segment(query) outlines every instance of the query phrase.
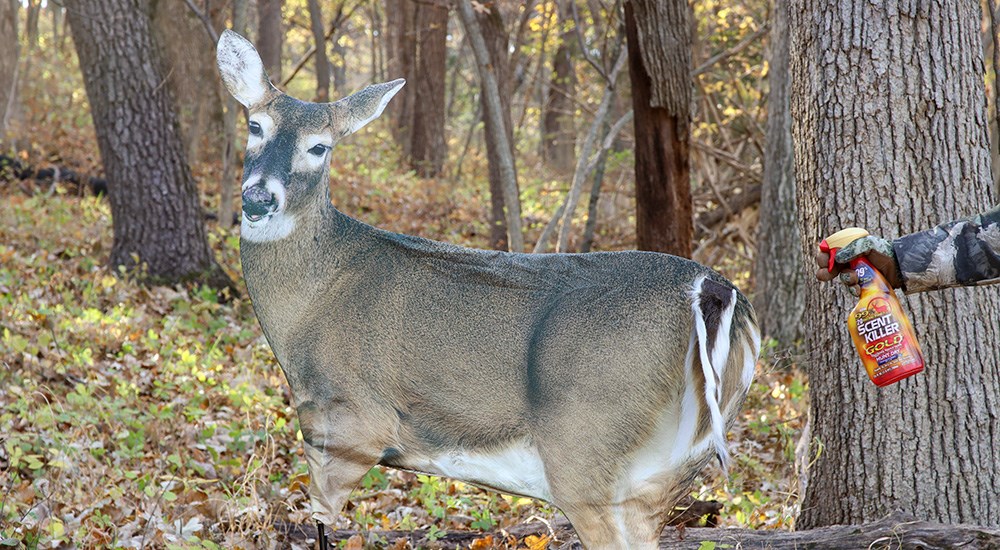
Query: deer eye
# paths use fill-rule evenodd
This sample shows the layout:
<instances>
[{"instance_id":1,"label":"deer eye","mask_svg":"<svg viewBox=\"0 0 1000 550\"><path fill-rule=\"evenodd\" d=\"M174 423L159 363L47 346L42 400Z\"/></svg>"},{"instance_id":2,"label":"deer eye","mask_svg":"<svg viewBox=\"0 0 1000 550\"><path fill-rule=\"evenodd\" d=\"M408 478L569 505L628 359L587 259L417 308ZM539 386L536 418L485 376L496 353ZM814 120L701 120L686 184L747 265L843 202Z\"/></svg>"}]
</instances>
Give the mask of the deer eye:
<instances>
[{"instance_id":1,"label":"deer eye","mask_svg":"<svg viewBox=\"0 0 1000 550\"><path fill-rule=\"evenodd\" d=\"M258 136L262 136L262 128L259 123L250 120L249 125L249 131L251 135Z\"/></svg>"},{"instance_id":2,"label":"deer eye","mask_svg":"<svg viewBox=\"0 0 1000 550\"><path fill-rule=\"evenodd\" d=\"M308 152L316 156L323 156L330 148L329 146L322 144L317 144L308 150Z\"/></svg>"}]
</instances>

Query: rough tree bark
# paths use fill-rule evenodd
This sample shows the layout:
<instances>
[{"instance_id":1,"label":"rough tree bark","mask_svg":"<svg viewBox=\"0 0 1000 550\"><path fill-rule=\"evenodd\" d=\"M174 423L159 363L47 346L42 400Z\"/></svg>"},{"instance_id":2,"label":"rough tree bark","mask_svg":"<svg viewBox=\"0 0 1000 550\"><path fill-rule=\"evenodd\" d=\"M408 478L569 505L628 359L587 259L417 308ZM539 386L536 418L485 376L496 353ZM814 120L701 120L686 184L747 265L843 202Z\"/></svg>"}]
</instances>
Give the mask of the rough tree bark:
<instances>
[{"instance_id":1,"label":"rough tree bark","mask_svg":"<svg viewBox=\"0 0 1000 550\"><path fill-rule=\"evenodd\" d=\"M991 155L992 166L999 167L993 171L994 197L1000 197L1000 113L1000 79L1000 33L1000 0L989 0L984 6L988 13L989 24L986 31L990 36L989 42L991 53L991 63L993 72L992 97L987 101L991 108Z\"/></svg>"},{"instance_id":2,"label":"rough tree bark","mask_svg":"<svg viewBox=\"0 0 1000 550\"><path fill-rule=\"evenodd\" d=\"M559 171L567 172L573 169L575 150L574 107L573 98L575 94L576 78L573 61L573 51L576 41L570 4L571 0L560 0L558 7L558 18L561 29L558 46L552 61L552 74L547 93L547 99L543 105L542 128L542 156L551 167Z\"/></svg>"},{"instance_id":3,"label":"rough tree bark","mask_svg":"<svg viewBox=\"0 0 1000 550\"><path fill-rule=\"evenodd\" d=\"M980 211L992 203L989 194L991 180L978 3L941 1L797 0L790 9L791 110L803 256L810 258L820 237L855 224L886 237L895 237ZM961 289L914 296L905 301L927 360L924 373L878 390L866 377L843 324L854 300L847 292L812 281L807 285L805 321L813 432L823 449L811 469L797 528L864 522L899 508L925 520L1000 525L1000 448L996 445L1000 427L1000 297L996 288Z\"/></svg>"},{"instance_id":4,"label":"rough tree bark","mask_svg":"<svg viewBox=\"0 0 1000 550\"><path fill-rule=\"evenodd\" d=\"M415 21L415 68L413 93L416 99L413 105L410 136L410 165L421 177L437 177L441 172L447 152L445 136L445 106L447 39L449 11L446 0L421 0L416 6Z\"/></svg>"},{"instance_id":5,"label":"rough tree bark","mask_svg":"<svg viewBox=\"0 0 1000 550\"><path fill-rule=\"evenodd\" d=\"M690 51L691 43L692 14L690 5L686 1L627 0L625 4L625 20L634 113L637 247L641 250L652 250L690 257L692 251L693 219L689 173L689 137L692 63Z\"/></svg>"},{"instance_id":6,"label":"rough tree bark","mask_svg":"<svg viewBox=\"0 0 1000 550\"><path fill-rule=\"evenodd\" d=\"M17 75L19 56L18 30L17 26L19 2L15 0L0 0L0 141L4 138L9 118L15 102Z\"/></svg>"},{"instance_id":7,"label":"rough tree bark","mask_svg":"<svg viewBox=\"0 0 1000 550\"><path fill-rule=\"evenodd\" d=\"M770 33L768 112L761 200L759 209L760 223L758 231L754 305L764 334L776 339L783 348L793 345L802 335L801 319L804 311L805 267L798 251L800 240L797 216L789 98L788 0L774 0Z\"/></svg>"},{"instance_id":8,"label":"rough tree bark","mask_svg":"<svg viewBox=\"0 0 1000 550\"><path fill-rule=\"evenodd\" d=\"M508 38L505 24L496 2L490 4L488 11L477 16L468 0L460 0L458 4L460 14L476 59L480 77L488 161L489 165L492 214L491 244L499 249L496 232L500 226L498 222L501 212L505 222L507 249L521 253L524 247L520 215L520 203L513 146L513 131L510 113L510 75L508 52Z\"/></svg>"},{"instance_id":9,"label":"rough tree bark","mask_svg":"<svg viewBox=\"0 0 1000 550\"><path fill-rule=\"evenodd\" d=\"M144 0L73 0L67 2L67 13L85 84L108 185L114 237L109 264L114 267L123 266L128 270L145 266L134 274L152 283L199 281L218 287L235 288L214 260L206 238L196 186L187 164L179 135L177 118L164 77L160 47L154 43L151 25L151 6Z\"/></svg>"},{"instance_id":10,"label":"rough tree bark","mask_svg":"<svg viewBox=\"0 0 1000 550\"><path fill-rule=\"evenodd\" d=\"M281 82L281 66L283 35L283 29L282 8L285 0L257 0L258 24L256 46L264 64L265 69L272 82Z\"/></svg>"}]
</instances>

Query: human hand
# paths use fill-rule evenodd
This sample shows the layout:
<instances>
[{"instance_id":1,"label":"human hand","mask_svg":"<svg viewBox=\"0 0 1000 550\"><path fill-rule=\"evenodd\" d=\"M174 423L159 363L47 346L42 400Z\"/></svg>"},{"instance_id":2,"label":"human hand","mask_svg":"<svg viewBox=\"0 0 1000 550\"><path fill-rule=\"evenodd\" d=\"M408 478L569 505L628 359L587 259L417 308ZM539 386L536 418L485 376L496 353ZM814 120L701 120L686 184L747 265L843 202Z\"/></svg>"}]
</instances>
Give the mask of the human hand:
<instances>
[{"instance_id":1,"label":"human hand","mask_svg":"<svg viewBox=\"0 0 1000 550\"><path fill-rule=\"evenodd\" d=\"M828 270L829 262L829 253L820 251L816 253L815 259L820 266L815 275L820 281L827 282L839 277L840 281L855 290L858 283L857 277L853 269L849 265L852 260L860 256L865 256L875 269L879 271L893 288L902 288L903 284L898 268L891 242L879 237L870 235L855 240L837 251L833 270Z\"/></svg>"}]
</instances>

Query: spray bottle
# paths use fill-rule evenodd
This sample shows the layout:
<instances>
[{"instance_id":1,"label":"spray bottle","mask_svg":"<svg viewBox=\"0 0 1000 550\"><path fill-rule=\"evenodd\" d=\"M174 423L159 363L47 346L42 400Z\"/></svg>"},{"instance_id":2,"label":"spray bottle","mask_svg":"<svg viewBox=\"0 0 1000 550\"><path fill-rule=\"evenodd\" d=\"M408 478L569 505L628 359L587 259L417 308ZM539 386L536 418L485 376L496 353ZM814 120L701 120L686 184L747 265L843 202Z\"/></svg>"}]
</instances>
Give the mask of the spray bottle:
<instances>
[{"instance_id":1,"label":"spray bottle","mask_svg":"<svg viewBox=\"0 0 1000 550\"><path fill-rule=\"evenodd\" d=\"M924 367L923 357L911 325L904 313L894 291L879 272L862 256L851 261L850 266L856 273L861 290L859 302L849 315L847 321L849 332L871 380L878 386L886 386L922 371ZM833 270L837 250L857 239L868 236L868 232L860 228L849 228L837 232L820 242L820 250L830 254L828 270Z\"/></svg>"}]
</instances>

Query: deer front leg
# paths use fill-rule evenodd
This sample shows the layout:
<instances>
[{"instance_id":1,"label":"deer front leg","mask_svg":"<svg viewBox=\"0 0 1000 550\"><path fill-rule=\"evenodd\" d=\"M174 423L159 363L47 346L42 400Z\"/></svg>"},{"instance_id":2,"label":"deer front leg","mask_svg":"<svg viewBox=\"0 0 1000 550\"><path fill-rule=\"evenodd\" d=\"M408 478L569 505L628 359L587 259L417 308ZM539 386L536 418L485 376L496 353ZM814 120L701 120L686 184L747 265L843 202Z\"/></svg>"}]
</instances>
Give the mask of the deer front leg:
<instances>
[{"instance_id":1,"label":"deer front leg","mask_svg":"<svg viewBox=\"0 0 1000 550\"><path fill-rule=\"evenodd\" d=\"M371 426L345 407L336 404L321 407L310 400L298 405L297 410L304 442L305 455L310 475L310 486L309 493L313 517L318 523L320 534L320 548L326 548L322 526L334 524L350 494L368 471L378 463L383 448L372 438Z\"/></svg>"}]
</instances>

